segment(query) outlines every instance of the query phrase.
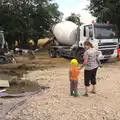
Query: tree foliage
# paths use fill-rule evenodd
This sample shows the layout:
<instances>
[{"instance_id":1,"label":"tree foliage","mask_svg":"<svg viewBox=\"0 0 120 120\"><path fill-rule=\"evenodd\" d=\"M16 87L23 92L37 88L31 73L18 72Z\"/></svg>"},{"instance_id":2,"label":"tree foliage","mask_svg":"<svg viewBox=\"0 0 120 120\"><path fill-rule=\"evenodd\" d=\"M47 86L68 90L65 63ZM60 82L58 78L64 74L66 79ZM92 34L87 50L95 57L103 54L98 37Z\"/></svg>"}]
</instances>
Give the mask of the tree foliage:
<instances>
[{"instance_id":1,"label":"tree foliage","mask_svg":"<svg viewBox=\"0 0 120 120\"><path fill-rule=\"evenodd\" d=\"M72 14L66 18L67 21L71 21L76 24L78 25L79 24L78 17L80 20L80 15L74 13L70 13ZM80 21L80 26L82 24Z\"/></svg>"},{"instance_id":2,"label":"tree foliage","mask_svg":"<svg viewBox=\"0 0 120 120\"><path fill-rule=\"evenodd\" d=\"M118 27L120 31L120 23L119 25L120 17L120 0L90 0L90 6L89 4L88 8L93 16L97 17L97 21L100 22L106 22L108 19L110 22L111 23L116 24Z\"/></svg>"},{"instance_id":3,"label":"tree foliage","mask_svg":"<svg viewBox=\"0 0 120 120\"><path fill-rule=\"evenodd\" d=\"M52 0L1 0L0 5L0 27L4 30L6 39L9 45L11 45L16 40L20 40L21 45L26 44L28 39L32 39L37 40L38 38L46 36L49 29L51 25L57 22L61 21L63 13L62 15L62 13L58 11L58 6L57 4L52 2Z\"/></svg>"}]
</instances>

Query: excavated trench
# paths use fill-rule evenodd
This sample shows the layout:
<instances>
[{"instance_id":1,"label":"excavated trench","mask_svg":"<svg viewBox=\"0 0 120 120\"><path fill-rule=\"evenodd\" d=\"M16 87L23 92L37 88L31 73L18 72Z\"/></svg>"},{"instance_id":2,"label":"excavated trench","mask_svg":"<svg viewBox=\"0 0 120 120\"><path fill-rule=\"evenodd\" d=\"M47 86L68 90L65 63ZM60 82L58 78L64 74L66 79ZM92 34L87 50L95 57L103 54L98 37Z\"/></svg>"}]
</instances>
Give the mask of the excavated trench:
<instances>
[{"instance_id":1,"label":"excavated trench","mask_svg":"<svg viewBox=\"0 0 120 120\"><path fill-rule=\"evenodd\" d=\"M5 89L6 89L6 92L5 93L11 94L15 94L29 92L34 92L39 90L41 86L36 82L31 81L27 79L28 80L22 80L22 77L15 75L17 76L15 76L8 74L1 73L0 76L0 80L8 81L10 86L11 87L5 88L0 87L0 90Z\"/></svg>"},{"instance_id":2,"label":"excavated trench","mask_svg":"<svg viewBox=\"0 0 120 120\"><path fill-rule=\"evenodd\" d=\"M28 78L24 79L18 75L16 73L16 75L14 74L13 76L13 72L9 71L2 71L0 74L0 80L4 80L9 81L10 87L6 88L6 91L5 92L1 92L0 95L0 120L4 120L5 116L9 113L13 111L16 111L20 106L21 108L23 104L26 103L29 98L35 94L42 92L41 93L46 89L50 89L49 88L48 86L44 86L40 85L36 82L34 81L30 81ZM4 89L5 88L0 88L0 90Z\"/></svg>"}]
</instances>

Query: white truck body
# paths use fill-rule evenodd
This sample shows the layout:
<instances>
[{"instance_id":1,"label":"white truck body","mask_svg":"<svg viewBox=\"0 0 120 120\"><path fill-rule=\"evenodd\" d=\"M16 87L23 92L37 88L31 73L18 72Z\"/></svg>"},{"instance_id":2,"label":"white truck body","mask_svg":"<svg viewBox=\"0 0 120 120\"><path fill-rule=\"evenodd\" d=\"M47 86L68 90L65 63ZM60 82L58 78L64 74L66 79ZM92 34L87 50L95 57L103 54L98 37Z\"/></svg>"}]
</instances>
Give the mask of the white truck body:
<instances>
[{"instance_id":1,"label":"white truck body","mask_svg":"<svg viewBox=\"0 0 120 120\"><path fill-rule=\"evenodd\" d=\"M58 52L59 50L59 56L67 56L76 58L76 55L78 60L80 55L81 59L83 57L84 43L87 38L89 38L89 40L93 45L99 52L99 59L102 60L108 59L112 59L117 57L117 50L119 43L117 35L117 30L115 25L109 24L100 24L98 23L82 25L80 27L80 31L79 31L78 30L78 26L75 24L69 21L67 21L59 23L52 27L52 32L55 39L56 46L51 46L53 52L53 49ZM78 32L79 32L80 32L79 39L78 41L77 36ZM54 52L54 56L56 56L57 53Z\"/></svg>"}]
</instances>

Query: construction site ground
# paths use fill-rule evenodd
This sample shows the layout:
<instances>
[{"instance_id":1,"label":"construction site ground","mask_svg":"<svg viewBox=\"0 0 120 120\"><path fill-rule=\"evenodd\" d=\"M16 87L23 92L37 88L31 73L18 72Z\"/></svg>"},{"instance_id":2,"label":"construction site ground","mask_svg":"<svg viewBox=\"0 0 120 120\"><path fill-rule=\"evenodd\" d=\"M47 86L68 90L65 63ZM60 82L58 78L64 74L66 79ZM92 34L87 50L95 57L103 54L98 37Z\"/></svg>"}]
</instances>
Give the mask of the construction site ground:
<instances>
[{"instance_id":1,"label":"construction site ground","mask_svg":"<svg viewBox=\"0 0 120 120\"><path fill-rule=\"evenodd\" d=\"M89 97L83 97L82 95L84 92L84 70L83 68L80 72L78 89L81 96L75 98L75 97L70 96L69 87L69 77L68 73L69 67L69 60L56 58L48 58L45 51L42 53L36 55L36 59L32 60L28 59L28 57L26 56L22 56L16 57L17 63L18 64L0 65L1 73L10 76L7 78L11 79L16 76L21 77L21 79L23 79L38 83L38 85L49 86L50 88L37 93L31 96L22 98L0 98L0 105L5 102L8 103L16 103L21 101L25 101L21 103L23 104L19 104L8 112L9 113L5 115L4 119L7 120L120 120L120 66L120 62L115 60L109 63L104 64L103 67L98 69L97 78L97 87L96 85L97 94L94 95L89 93ZM91 91L91 86L90 89Z\"/></svg>"}]
</instances>

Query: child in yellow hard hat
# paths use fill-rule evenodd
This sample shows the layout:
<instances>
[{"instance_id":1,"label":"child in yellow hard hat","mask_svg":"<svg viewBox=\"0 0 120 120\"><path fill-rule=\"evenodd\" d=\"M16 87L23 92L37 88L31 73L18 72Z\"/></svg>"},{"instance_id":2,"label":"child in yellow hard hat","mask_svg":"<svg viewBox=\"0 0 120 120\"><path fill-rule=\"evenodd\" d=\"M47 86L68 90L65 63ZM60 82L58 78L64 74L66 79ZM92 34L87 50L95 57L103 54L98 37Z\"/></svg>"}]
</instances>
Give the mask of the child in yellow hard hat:
<instances>
[{"instance_id":1,"label":"child in yellow hard hat","mask_svg":"<svg viewBox=\"0 0 120 120\"><path fill-rule=\"evenodd\" d=\"M79 74L78 61L75 59L73 59L70 61L71 67L69 70L69 74L70 86L70 92L71 96L75 96L75 97L79 96L78 93L78 78Z\"/></svg>"}]
</instances>

